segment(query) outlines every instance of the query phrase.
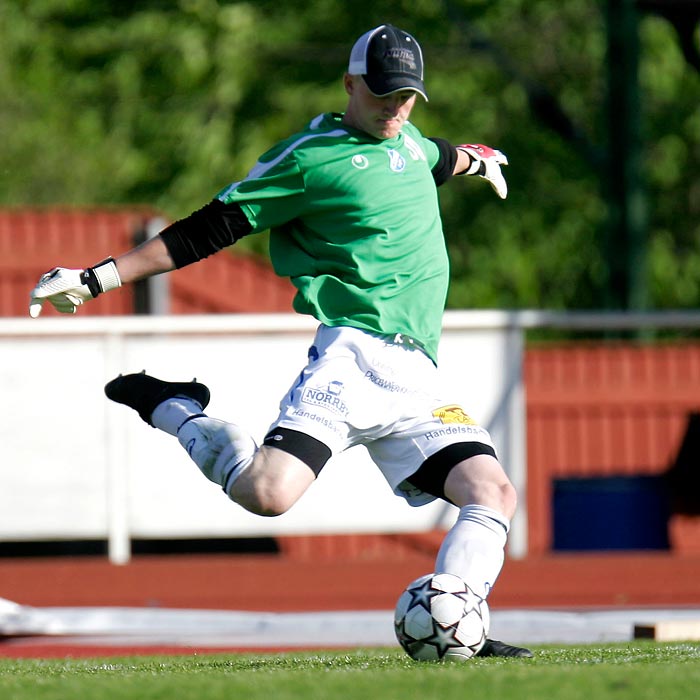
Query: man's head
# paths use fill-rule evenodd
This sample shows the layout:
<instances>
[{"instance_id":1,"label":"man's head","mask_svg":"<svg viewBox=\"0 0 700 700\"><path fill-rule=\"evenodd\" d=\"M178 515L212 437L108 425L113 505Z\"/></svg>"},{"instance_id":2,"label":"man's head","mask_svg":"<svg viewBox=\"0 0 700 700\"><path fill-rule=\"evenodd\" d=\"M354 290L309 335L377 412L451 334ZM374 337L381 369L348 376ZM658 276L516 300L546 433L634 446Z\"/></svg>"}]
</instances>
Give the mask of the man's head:
<instances>
[{"instance_id":1,"label":"man's head","mask_svg":"<svg viewBox=\"0 0 700 700\"><path fill-rule=\"evenodd\" d=\"M382 97L401 90L413 90L428 100L423 81L423 61L421 48L415 38L406 32L391 25L381 25L361 35L352 48L347 72L351 75L361 75L374 96Z\"/></svg>"},{"instance_id":2,"label":"man's head","mask_svg":"<svg viewBox=\"0 0 700 700\"><path fill-rule=\"evenodd\" d=\"M416 40L404 31L390 25L382 25L361 36L353 47L347 72L344 77L344 86L350 98L344 118L345 123L380 139L392 138L398 134L410 114L418 94L427 100L423 80L423 69L422 52Z\"/></svg>"}]
</instances>

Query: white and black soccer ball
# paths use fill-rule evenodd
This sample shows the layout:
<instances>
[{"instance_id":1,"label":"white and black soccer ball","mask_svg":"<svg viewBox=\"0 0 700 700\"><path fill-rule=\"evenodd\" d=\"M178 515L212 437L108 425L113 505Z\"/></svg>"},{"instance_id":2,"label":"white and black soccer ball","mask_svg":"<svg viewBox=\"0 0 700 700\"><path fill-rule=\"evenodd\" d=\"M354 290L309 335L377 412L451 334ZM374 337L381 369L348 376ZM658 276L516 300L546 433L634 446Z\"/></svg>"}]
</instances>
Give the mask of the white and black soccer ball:
<instances>
[{"instance_id":1,"label":"white and black soccer ball","mask_svg":"<svg viewBox=\"0 0 700 700\"><path fill-rule=\"evenodd\" d=\"M489 609L485 600L474 593L464 580L454 574L432 573L423 576L410 583L398 599L394 619L396 636L400 644L411 658L422 661L437 660L462 661L474 657L483 646L488 633L490 621Z\"/></svg>"}]
</instances>

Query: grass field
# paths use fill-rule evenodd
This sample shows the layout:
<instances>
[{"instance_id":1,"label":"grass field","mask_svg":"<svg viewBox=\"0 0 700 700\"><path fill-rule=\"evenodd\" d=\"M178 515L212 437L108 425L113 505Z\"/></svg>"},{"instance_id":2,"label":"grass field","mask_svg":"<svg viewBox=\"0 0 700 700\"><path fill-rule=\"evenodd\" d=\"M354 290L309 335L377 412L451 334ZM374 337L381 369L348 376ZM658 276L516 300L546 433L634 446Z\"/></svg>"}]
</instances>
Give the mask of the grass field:
<instances>
[{"instance_id":1,"label":"grass field","mask_svg":"<svg viewBox=\"0 0 700 700\"><path fill-rule=\"evenodd\" d=\"M621 644L536 648L535 659L510 660L487 658L456 664L415 663L398 650L356 650L345 652L298 652L263 654L128 657L82 660L0 660L0 699L5 700L64 700L82 698L93 700L208 700L238 697L242 700L375 700L465 700L472 698L499 700L685 700L696 696L700 687L700 644L661 644L650 641Z\"/></svg>"}]
</instances>

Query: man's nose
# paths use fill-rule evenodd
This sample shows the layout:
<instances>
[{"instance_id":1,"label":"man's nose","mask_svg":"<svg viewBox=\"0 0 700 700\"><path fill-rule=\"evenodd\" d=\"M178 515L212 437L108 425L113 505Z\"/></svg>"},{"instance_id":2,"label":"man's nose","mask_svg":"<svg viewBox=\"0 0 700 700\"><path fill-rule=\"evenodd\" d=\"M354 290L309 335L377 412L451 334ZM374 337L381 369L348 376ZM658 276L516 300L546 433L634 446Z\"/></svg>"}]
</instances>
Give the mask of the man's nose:
<instances>
[{"instance_id":1,"label":"man's nose","mask_svg":"<svg viewBox=\"0 0 700 700\"><path fill-rule=\"evenodd\" d=\"M384 106L385 111L395 114L398 110L401 104L401 100L396 96L387 96Z\"/></svg>"}]
</instances>

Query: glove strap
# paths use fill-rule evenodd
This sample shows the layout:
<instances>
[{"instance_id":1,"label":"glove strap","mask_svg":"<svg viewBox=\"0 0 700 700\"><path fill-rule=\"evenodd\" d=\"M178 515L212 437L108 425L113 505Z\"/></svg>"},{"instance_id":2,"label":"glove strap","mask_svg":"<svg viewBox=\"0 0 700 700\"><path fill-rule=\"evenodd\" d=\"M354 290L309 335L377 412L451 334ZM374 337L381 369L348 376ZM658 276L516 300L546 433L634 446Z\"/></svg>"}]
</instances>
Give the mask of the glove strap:
<instances>
[{"instance_id":1,"label":"glove strap","mask_svg":"<svg viewBox=\"0 0 700 700\"><path fill-rule=\"evenodd\" d=\"M458 146L457 150L464 152L469 156L471 161L469 166L464 170L456 174L461 175L467 176L472 175L483 175L485 172L485 164L482 159L478 158L472 150L462 146Z\"/></svg>"},{"instance_id":2,"label":"glove strap","mask_svg":"<svg viewBox=\"0 0 700 700\"><path fill-rule=\"evenodd\" d=\"M81 282L86 285L94 298L100 294L117 288L122 285L114 259L110 257L90 268L86 268L81 274Z\"/></svg>"}]
</instances>

